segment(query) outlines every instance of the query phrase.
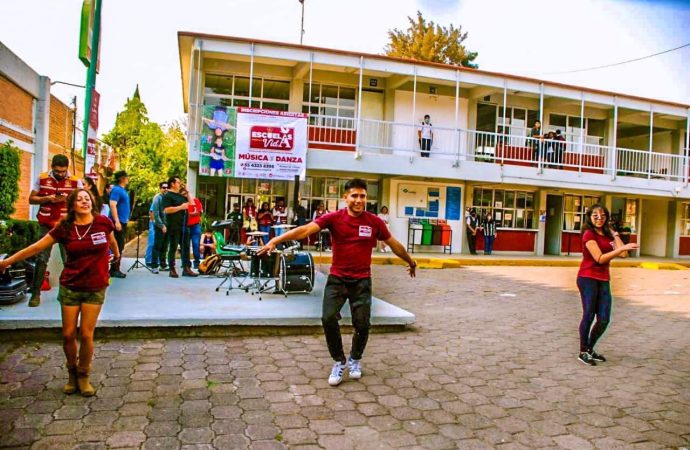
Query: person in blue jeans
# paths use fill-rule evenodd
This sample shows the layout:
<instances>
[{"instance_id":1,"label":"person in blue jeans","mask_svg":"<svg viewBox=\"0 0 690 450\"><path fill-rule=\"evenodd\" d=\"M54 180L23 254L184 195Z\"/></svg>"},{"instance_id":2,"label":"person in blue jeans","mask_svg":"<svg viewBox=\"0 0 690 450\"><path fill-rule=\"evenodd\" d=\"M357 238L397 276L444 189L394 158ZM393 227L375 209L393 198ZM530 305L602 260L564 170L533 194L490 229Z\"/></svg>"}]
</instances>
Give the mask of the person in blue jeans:
<instances>
[{"instance_id":1,"label":"person in blue jeans","mask_svg":"<svg viewBox=\"0 0 690 450\"><path fill-rule=\"evenodd\" d=\"M606 330L610 320L612 301L610 283L610 272L609 267L610 261L617 257L627 257L628 251L637 249L638 245L634 243L624 244L617 233L612 229L609 211L603 205L595 204L587 211L582 233L582 251L583 257L577 277L577 285L581 295L583 313L579 328L580 342L580 352L578 359L585 364L596 367L596 362L605 362L606 358L602 355L595 352L594 347Z\"/></svg>"},{"instance_id":2,"label":"person in blue jeans","mask_svg":"<svg viewBox=\"0 0 690 450\"><path fill-rule=\"evenodd\" d=\"M149 219L147 245L145 257L145 261L148 267L152 266L154 246L155 242L155 228L154 205L156 201L156 197L158 197L166 193L168 186L167 187L167 181L159 183L159 193L154 198L149 209Z\"/></svg>"},{"instance_id":3,"label":"person in blue jeans","mask_svg":"<svg viewBox=\"0 0 690 450\"><path fill-rule=\"evenodd\" d=\"M494 241L497 236L496 223L491 212L487 212L482 227L484 238L484 255L492 255Z\"/></svg>"},{"instance_id":4,"label":"person in blue jeans","mask_svg":"<svg viewBox=\"0 0 690 450\"><path fill-rule=\"evenodd\" d=\"M269 207L269 203L263 202L257 215L257 219L259 231L267 233L267 236L261 236L261 245L264 245L269 241L271 229L274 222L273 216Z\"/></svg>"}]
</instances>

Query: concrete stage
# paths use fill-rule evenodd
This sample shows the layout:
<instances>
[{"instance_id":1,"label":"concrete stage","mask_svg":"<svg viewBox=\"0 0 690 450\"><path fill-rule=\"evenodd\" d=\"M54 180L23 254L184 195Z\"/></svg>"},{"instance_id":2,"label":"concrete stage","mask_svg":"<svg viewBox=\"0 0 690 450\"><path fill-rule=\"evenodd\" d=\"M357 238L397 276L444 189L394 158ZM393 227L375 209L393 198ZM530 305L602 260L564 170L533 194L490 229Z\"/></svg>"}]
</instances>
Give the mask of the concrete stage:
<instances>
[{"instance_id":1,"label":"concrete stage","mask_svg":"<svg viewBox=\"0 0 690 450\"><path fill-rule=\"evenodd\" d=\"M165 271L155 276L142 267L127 273L127 279L112 279L98 324L99 328L237 326L283 326L287 327L320 326L322 296L326 278L324 274L317 272L315 288L310 294L289 294L287 298L280 294L264 293L260 302L257 295L252 295L241 290L232 290L227 296L224 289L217 293L215 289L222 278L202 276L196 278L184 277L172 280ZM41 306L34 308L27 307L28 297L22 302L13 305L0 307L0 330L54 328L61 327L60 311L57 295L56 276L51 275L52 290L43 292ZM402 326L414 323L415 317L412 313L377 298L373 298L372 311L372 326ZM349 306L344 306L342 325L351 325ZM122 265L123 270L128 269L135 260L124 258Z\"/></svg>"}]
</instances>

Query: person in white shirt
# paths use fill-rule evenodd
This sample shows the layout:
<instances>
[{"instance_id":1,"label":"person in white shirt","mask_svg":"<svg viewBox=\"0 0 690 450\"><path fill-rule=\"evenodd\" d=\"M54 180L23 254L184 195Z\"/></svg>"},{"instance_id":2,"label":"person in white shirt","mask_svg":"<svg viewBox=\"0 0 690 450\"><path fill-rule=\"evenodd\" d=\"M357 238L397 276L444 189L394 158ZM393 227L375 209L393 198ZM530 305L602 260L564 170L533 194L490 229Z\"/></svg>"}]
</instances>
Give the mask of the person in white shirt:
<instances>
[{"instance_id":1,"label":"person in white shirt","mask_svg":"<svg viewBox=\"0 0 690 450\"><path fill-rule=\"evenodd\" d=\"M430 115L425 115L422 123L418 130L418 137L420 145L421 153L421 157L429 157L433 141L433 136L432 125L430 122Z\"/></svg>"},{"instance_id":2,"label":"person in white shirt","mask_svg":"<svg viewBox=\"0 0 690 450\"><path fill-rule=\"evenodd\" d=\"M287 210L284 204L284 199L278 199L272 211L272 216L274 221L274 225L286 225L288 221L288 215ZM285 232L285 228L274 228L275 232L275 236L279 236Z\"/></svg>"},{"instance_id":3,"label":"person in white shirt","mask_svg":"<svg viewBox=\"0 0 690 450\"><path fill-rule=\"evenodd\" d=\"M378 215L378 217L382 219L388 229L389 223L389 211L387 206L382 206ZM381 252L386 252L388 251L386 246L384 242L380 240L381 248Z\"/></svg>"}]
</instances>

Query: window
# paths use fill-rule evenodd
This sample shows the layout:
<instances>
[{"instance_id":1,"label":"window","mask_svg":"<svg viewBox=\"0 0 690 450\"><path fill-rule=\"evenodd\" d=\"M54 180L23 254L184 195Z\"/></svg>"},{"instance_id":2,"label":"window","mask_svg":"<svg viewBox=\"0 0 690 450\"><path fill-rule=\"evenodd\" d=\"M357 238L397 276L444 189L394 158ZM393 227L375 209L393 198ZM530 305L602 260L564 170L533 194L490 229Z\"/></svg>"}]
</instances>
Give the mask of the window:
<instances>
[{"instance_id":1,"label":"window","mask_svg":"<svg viewBox=\"0 0 690 450\"><path fill-rule=\"evenodd\" d=\"M339 209L344 192L344 185L351 178L313 177L308 176L301 184L300 188L302 203L308 210L310 220L319 203L323 203L328 211L332 212ZM378 180L366 180L368 185L366 210L374 213L378 213L378 204L379 184Z\"/></svg>"},{"instance_id":2,"label":"window","mask_svg":"<svg viewBox=\"0 0 690 450\"><path fill-rule=\"evenodd\" d=\"M232 106L236 107L249 106L249 78L232 75L221 75L207 74L205 78L204 104L218 106ZM251 106L266 109L282 111L289 111L290 81L274 80L259 78L252 78Z\"/></svg>"},{"instance_id":3,"label":"window","mask_svg":"<svg viewBox=\"0 0 690 450\"><path fill-rule=\"evenodd\" d=\"M563 230L568 231L577 231L581 230L587 213L590 207L600 201L599 197L591 196L574 195L566 194L564 197L564 211Z\"/></svg>"},{"instance_id":4,"label":"window","mask_svg":"<svg viewBox=\"0 0 690 450\"><path fill-rule=\"evenodd\" d=\"M314 83L311 84L311 91L309 83L305 83L303 95L303 112L310 114L310 124L322 127L331 128L339 128L354 129L355 125L354 116L355 118L356 90L354 87L347 87Z\"/></svg>"},{"instance_id":5,"label":"window","mask_svg":"<svg viewBox=\"0 0 690 450\"><path fill-rule=\"evenodd\" d=\"M603 139L606 135L606 121L597 119L585 118L584 119L578 116L570 116L553 113L549 115L549 125L544 128L546 132L560 130L565 137L568 144L568 151L579 152L580 147L581 133L585 144L600 145ZM585 146L585 153L596 154L598 150L590 146Z\"/></svg>"},{"instance_id":6,"label":"window","mask_svg":"<svg viewBox=\"0 0 690 450\"><path fill-rule=\"evenodd\" d=\"M611 216L610 220L616 230L636 233L637 214L638 204L638 200L636 199L617 197L613 197L611 205Z\"/></svg>"},{"instance_id":7,"label":"window","mask_svg":"<svg viewBox=\"0 0 690 450\"><path fill-rule=\"evenodd\" d=\"M204 213L209 217L217 218L222 216L218 214L218 185L214 183L208 183L200 182L197 196L201 201Z\"/></svg>"},{"instance_id":8,"label":"window","mask_svg":"<svg viewBox=\"0 0 690 450\"><path fill-rule=\"evenodd\" d=\"M530 229L536 226L534 219L534 192L520 191L475 187L473 193L473 206L483 219L488 212L493 212L498 227L507 228Z\"/></svg>"},{"instance_id":9,"label":"window","mask_svg":"<svg viewBox=\"0 0 690 450\"><path fill-rule=\"evenodd\" d=\"M690 203L682 203L683 209L683 214L681 217L681 235L686 236L690 236Z\"/></svg>"}]
</instances>

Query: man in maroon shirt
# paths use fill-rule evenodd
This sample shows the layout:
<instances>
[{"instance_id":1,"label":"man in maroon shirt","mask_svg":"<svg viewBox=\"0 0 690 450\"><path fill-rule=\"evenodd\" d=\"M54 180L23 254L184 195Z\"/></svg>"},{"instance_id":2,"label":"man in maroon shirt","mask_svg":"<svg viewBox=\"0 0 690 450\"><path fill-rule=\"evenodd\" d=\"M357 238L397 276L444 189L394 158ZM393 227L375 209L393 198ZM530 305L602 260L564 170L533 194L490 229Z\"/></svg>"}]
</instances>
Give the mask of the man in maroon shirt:
<instances>
[{"instance_id":1,"label":"man in maroon shirt","mask_svg":"<svg viewBox=\"0 0 690 450\"><path fill-rule=\"evenodd\" d=\"M324 292L323 303L322 322L330 355L336 361L328 380L330 385L335 386L341 382L347 367L350 379L360 379L362 374L361 360L369 335L371 307L371 254L378 241L384 241L396 255L408 263L408 270L411 277L415 276L416 263L406 251L403 245L392 236L384 222L377 216L366 211L367 189L366 181L359 179L352 179L345 184L344 198L347 208L321 216L310 223L299 227L272 239L260 250L259 254L271 253L280 242L292 240L301 240L326 228L330 230L333 255L332 264ZM354 330L350 358L345 358L339 324L340 310L349 299Z\"/></svg>"}]
</instances>

